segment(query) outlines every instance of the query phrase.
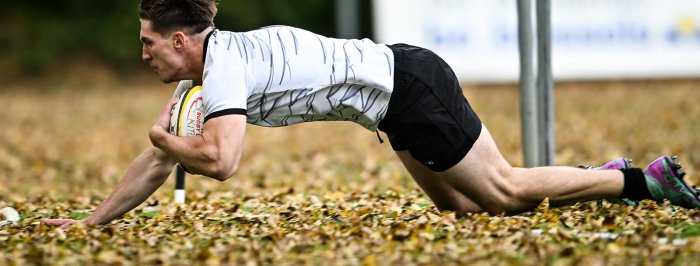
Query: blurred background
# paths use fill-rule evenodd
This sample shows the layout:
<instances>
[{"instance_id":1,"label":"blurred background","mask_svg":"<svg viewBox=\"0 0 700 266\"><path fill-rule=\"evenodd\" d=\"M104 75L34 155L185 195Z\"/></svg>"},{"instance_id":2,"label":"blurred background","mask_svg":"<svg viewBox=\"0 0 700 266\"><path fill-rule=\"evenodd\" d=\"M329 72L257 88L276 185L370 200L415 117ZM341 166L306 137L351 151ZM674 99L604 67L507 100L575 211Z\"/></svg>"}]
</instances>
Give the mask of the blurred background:
<instances>
[{"instance_id":1,"label":"blurred background","mask_svg":"<svg viewBox=\"0 0 700 266\"><path fill-rule=\"evenodd\" d=\"M433 49L446 58L465 82L518 82L517 18L515 0L296 0L264 0L254 1L230 0L219 2L219 12L215 22L218 28L233 31L245 31L268 25L283 24L304 28L327 36L364 38L368 37L383 43L405 42ZM552 2L553 63L555 79L563 80L668 77L700 77L700 0L568 0ZM19 77L39 78L60 69L62 74L82 64L96 65L126 76L142 72L138 34L138 1L115 1L97 4L87 0L48 0L39 2L23 1L4 4L0 12L0 57L0 80L4 83L15 81Z\"/></svg>"}]
</instances>

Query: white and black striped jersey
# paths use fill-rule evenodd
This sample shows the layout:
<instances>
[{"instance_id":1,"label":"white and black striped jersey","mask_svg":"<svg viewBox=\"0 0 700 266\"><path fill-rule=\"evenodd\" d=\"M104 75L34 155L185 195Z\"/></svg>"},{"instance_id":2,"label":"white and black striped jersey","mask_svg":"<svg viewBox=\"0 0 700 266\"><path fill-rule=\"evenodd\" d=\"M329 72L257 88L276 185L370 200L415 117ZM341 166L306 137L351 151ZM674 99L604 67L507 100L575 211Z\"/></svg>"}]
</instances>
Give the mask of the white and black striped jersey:
<instances>
[{"instance_id":1,"label":"white and black striped jersey","mask_svg":"<svg viewBox=\"0 0 700 266\"><path fill-rule=\"evenodd\" d=\"M328 38L305 30L286 26L273 26L242 33L214 30L207 37L204 47L204 68L202 90L205 112L205 120L228 114L247 114L247 122L255 125L275 127L310 121L337 120L353 121L374 132L386 113L393 88L394 57L387 45L377 44L368 39L352 40ZM195 84L191 80L179 82L175 97Z\"/></svg>"}]
</instances>

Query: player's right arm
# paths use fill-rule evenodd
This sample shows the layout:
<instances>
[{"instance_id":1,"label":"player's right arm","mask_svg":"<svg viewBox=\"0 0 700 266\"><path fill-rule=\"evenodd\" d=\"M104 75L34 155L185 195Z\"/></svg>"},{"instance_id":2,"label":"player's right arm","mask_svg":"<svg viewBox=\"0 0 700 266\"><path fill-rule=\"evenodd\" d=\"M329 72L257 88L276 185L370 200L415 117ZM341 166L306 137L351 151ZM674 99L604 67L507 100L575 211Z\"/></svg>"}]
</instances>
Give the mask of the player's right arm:
<instances>
[{"instance_id":1,"label":"player's right arm","mask_svg":"<svg viewBox=\"0 0 700 266\"><path fill-rule=\"evenodd\" d=\"M166 153L155 147L151 147L147 149L132 162L112 193L105 199L91 215L81 222L91 224L105 224L112 220L120 217L127 212L141 204L161 186L166 181L172 170L176 162ZM56 225L65 228L72 224L81 221L65 219L44 219L42 222L49 225Z\"/></svg>"}]
</instances>

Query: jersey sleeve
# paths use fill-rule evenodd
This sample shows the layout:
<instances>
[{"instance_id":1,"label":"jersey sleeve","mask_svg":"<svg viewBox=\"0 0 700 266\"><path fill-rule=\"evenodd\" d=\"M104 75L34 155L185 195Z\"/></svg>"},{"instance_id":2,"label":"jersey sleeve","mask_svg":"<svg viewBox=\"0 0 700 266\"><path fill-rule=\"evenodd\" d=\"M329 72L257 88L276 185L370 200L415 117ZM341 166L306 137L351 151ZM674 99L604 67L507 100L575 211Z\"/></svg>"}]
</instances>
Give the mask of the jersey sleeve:
<instances>
[{"instance_id":1,"label":"jersey sleeve","mask_svg":"<svg viewBox=\"0 0 700 266\"><path fill-rule=\"evenodd\" d=\"M205 106L205 122L213 118L233 114L246 115L247 111L247 102L249 87L252 82L245 61L232 49L225 49L228 47L219 47L214 40L210 40L206 56L203 77L203 87L202 94Z\"/></svg>"}]
</instances>

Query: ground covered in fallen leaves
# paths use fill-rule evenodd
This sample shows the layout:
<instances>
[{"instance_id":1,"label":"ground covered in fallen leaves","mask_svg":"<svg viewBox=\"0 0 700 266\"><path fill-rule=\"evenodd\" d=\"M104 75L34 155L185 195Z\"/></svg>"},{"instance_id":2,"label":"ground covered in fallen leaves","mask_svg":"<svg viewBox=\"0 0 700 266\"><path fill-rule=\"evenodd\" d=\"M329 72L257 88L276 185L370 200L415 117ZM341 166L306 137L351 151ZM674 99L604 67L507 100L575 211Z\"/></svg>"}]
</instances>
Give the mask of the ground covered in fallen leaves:
<instances>
[{"instance_id":1,"label":"ground covered in fallen leaves","mask_svg":"<svg viewBox=\"0 0 700 266\"><path fill-rule=\"evenodd\" d=\"M399 193L389 190L379 194L363 193L301 194L288 191L272 195L251 195L241 198L229 193L193 193L190 204L178 206L165 202L151 202L155 207L146 207L106 226L76 226L65 231L40 225L39 218L66 214L76 219L86 215L84 211L71 209L77 207L90 209L95 207L97 200L81 199L57 204L38 197L16 205L25 218L21 223L4 227L0 232L0 261L9 264L153 264L189 265L194 262L208 264L273 265L326 264L389 265L432 264L440 265L459 264L513 264L590 265L617 264L684 265L700 261L700 212L647 202L635 207L599 202L584 203L564 208L549 208L547 200L535 211L508 217L471 214L457 219L453 213L440 213L418 192Z\"/></svg>"},{"instance_id":2,"label":"ground covered in fallen leaves","mask_svg":"<svg viewBox=\"0 0 700 266\"><path fill-rule=\"evenodd\" d=\"M379 144L376 135L356 125L341 123L313 123L280 129L249 127L239 174L223 183L198 176L188 176L188 202L183 205L172 204L173 179L169 181L142 206L105 226L78 226L65 230L40 225L41 217L83 219L104 199L134 156L149 145L147 132L172 90L169 86L155 85L139 87L110 86L85 89L63 89L11 88L0 92L0 105L11 111L0 113L4 126L0 136L0 208L10 206L20 211L20 222L0 224L0 265L133 265L154 264L177 265L467 265L694 265L700 263L700 212L646 201L638 206L615 205L603 200L552 209L546 199L536 210L514 216L491 216L478 213L456 218L453 212L439 212L411 180L387 144ZM599 164L619 156L629 156L641 167L662 154L678 154L692 184L698 181L700 137L700 109L694 100L700 98L700 81L640 81L558 85L557 94L557 163L564 165ZM466 86L465 93L490 130L506 158L515 166L522 164L519 136L518 94L516 85L498 86Z\"/></svg>"}]
</instances>

